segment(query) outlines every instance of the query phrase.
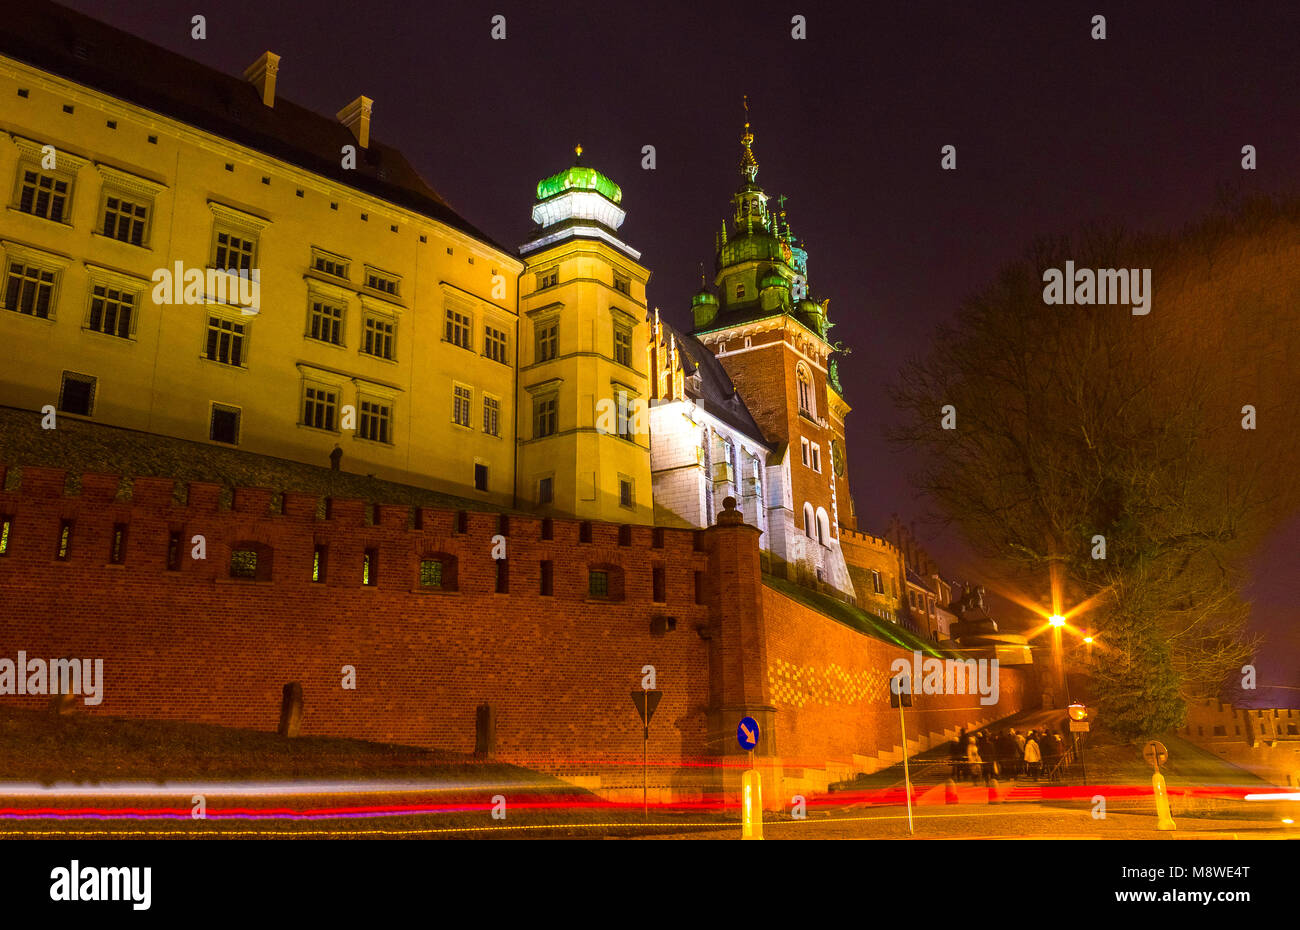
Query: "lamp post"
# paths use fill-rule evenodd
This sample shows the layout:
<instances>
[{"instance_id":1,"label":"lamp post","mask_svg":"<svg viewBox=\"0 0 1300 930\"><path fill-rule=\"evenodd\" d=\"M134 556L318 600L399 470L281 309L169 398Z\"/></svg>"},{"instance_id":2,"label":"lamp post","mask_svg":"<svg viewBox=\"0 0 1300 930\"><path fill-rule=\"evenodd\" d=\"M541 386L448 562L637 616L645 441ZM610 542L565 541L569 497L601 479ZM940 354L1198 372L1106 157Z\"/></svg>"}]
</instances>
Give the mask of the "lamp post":
<instances>
[{"instance_id":1,"label":"lamp post","mask_svg":"<svg viewBox=\"0 0 1300 930\"><path fill-rule=\"evenodd\" d=\"M1062 647L1062 628L1067 620L1060 613L1052 615L1048 620L1052 630L1053 665L1056 680L1057 694L1067 699L1066 693L1067 687L1063 662Z\"/></svg>"}]
</instances>

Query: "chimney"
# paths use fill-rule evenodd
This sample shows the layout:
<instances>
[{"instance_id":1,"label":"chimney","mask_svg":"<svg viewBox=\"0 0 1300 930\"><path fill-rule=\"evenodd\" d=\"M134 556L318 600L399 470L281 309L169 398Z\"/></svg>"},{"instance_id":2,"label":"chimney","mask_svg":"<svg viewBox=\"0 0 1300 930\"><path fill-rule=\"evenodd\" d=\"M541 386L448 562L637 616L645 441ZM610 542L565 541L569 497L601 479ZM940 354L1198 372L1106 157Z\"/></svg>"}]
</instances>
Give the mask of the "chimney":
<instances>
[{"instance_id":1,"label":"chimney","mask_svg":"<svg viewBox=\"0 0 1300 930\"><path fill-rule=\"evenodd\" d=\"M244 71L244 75L258 90L265 106L274 107L277 75L280 60L280 56L267 50L252 64Z\"/></svg>"},{"instance_id":2,"label":"chimney","mask_svg":"<svg viewBox=\"0 0 1300 930\"><path fill-rule=\"evenodd\" d=\"M359 96L336 114L338 119L353 132L361 148L368 148L371 116L373 101L365 96Z\"/></svg>"}]
</instances>

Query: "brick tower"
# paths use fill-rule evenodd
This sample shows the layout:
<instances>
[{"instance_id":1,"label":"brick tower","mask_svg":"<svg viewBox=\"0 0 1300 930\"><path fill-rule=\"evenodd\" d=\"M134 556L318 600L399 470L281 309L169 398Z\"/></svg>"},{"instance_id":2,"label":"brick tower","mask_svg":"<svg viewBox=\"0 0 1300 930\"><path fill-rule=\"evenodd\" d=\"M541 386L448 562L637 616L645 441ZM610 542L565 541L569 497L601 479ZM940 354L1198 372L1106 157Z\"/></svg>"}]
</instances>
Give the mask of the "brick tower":
<instances>
[{"instance_id":1,"label":"brick tower","mask_svg":"<svg viewBox=\"0 0 1300 930\"><path fill-rule=\"evenodd\" d=\"M773 213L766 192L757 184L758 164L752 150L754 137L747 119L741 138L740 185L732 197L732 215L716 236L714 292L706 286L692 299L693 333L719 359L751 414L775 450L768 463L768 512L772 551L786 553L786 572L807 581L818 580L850 595L854 592L839 545L839 525L856 526L848 491L844 422L850 408L842 396L832 355L837 349L829 340L828 300L813 301L808 282L806 249L792 234L783 209Z\"/></svg>"}]
</instances>

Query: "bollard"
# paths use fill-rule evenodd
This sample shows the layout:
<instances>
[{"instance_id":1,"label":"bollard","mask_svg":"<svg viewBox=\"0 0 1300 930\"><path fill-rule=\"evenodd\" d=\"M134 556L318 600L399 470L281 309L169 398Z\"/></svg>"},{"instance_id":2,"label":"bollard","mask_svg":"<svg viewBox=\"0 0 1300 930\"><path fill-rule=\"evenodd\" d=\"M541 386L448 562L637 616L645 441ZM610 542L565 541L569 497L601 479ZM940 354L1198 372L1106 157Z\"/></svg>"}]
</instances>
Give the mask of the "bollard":
<instances>
[{"instance_id":1,"label":"bollard","mask_svg":"<svg viewBox=\"0 0 1300 930\"><path fill-rule=\"evenodd\" d=\"M1152 784L1158 818L1157 830L1170 831L1175 830L1176 826L1171 816L1166 790L1165 778L1157 771L1153 776Z\"/></svg>"},{"instance_id":2,"label":"bollard","mask_svg":"<svg viewBox=\"0 0 1300 930\"><path fill-rule=\"evenodd\" d=\"M292 738L298 736L300 729L303 706L303 690L300 682L290 682L283 685L281 711L278 731L279 735Z\"/></svg>"},{"instance_id":3,"label":"bollard","mask_svg":"<svg viewBox=\"0 0 1300 930\"><path fill-rule=\"evenodd\" d=\"M762 840L762 796L760 772L755 768L745 772L742 777L742 840Z\"/></svg>"}]
</instances>

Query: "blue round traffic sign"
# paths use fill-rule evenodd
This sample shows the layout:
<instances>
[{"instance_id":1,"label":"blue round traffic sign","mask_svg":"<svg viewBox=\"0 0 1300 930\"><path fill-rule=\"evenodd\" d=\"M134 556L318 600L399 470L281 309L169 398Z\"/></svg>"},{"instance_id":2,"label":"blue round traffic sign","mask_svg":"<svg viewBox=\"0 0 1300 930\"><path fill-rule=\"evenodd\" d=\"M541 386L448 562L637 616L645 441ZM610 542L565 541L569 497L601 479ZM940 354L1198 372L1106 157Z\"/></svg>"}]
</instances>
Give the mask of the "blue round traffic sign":
<instances>
[{"instance_id":1,"label":"blue round traffic sign","mask_svg":"<svg viewBox=\"0 0 1300 930\"><path fill-rule=\"evenodd\" d=\"M747 751L753 750L757 745L760 736L759 727L754 718L747 716L740 720L737 731L737 737L740 748Z\"/></svg>"}]
</instances>

